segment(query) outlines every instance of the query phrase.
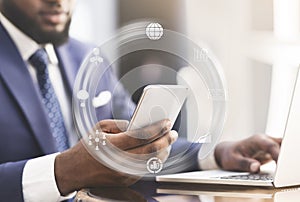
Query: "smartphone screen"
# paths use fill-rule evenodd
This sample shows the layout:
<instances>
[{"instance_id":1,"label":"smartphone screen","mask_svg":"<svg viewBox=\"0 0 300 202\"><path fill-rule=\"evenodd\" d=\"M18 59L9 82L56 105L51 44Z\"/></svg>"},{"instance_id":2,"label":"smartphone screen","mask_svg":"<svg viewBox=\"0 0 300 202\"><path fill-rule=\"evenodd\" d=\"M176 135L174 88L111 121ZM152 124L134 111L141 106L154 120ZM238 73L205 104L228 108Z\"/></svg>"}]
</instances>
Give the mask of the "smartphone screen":
<instances>
[{"instance_id":1,"label":"smartphone screen","mask_svg":"<svg viewBox=\"0 0 300 202\"><path fill-rule=\"evenodd\" d=\"M151 124L164 119L169 119L173 125L188 95L188 87L181 85L147 85L144 89L140 99L130 122L127 130L132 130L144 127Z\"/></svg>"}]
</instances>

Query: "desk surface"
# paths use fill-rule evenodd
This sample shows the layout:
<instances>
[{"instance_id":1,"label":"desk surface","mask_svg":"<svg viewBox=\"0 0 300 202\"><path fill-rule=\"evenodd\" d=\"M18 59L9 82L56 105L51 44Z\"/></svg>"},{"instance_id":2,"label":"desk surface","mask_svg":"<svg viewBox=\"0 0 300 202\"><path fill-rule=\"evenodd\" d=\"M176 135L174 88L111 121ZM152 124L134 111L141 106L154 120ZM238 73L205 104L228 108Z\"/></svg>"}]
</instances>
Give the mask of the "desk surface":
<instances>
[{"instance_id":1,"label":"desk surface","mask_svg":"<svg viewBox=\"0 0 300 202\"><path fill-rule=\"evenodd\" d=\"M75 201L82 202L119 201L152 201L171 202L175 201L190 202L237 202L241 201L245 202L287 202L300 201L300 187L296 187L281 189L270 189L253 187L233 186L207 185L188 184L176 183L156 183L152 181L141 181L129 188L105 187L100 187L96 189L88 189L78 192Z\"/></svg>"}]
</instances>

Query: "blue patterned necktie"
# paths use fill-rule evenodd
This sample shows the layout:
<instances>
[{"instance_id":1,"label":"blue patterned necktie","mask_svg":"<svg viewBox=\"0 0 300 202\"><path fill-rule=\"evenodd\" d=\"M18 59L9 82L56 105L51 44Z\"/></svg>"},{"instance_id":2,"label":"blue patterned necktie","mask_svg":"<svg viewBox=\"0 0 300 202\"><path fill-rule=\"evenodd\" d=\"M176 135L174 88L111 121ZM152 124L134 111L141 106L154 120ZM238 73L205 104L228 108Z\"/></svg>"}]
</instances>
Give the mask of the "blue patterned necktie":
<instances>
[{"instance_id":1,"label":"blue patterned necktie","mask_svg":"<svg viewBox=\"0 0 300 202\"><path fill-rule=\"evenodd\" d=\"M40 92L42 96L42 103L44 104L45 110L48 116L51 130L53 136L55 140L58 151L63 151L69 148L67 136L67 132L64 124L64 120L62 114L58 100L53 87L50 80L49 75L48 69L47 67L49 62L47 52L43 49L38 49L29 59L29 61L36 70L38 85L39 83Z\"/></svg>"}]
</instances>

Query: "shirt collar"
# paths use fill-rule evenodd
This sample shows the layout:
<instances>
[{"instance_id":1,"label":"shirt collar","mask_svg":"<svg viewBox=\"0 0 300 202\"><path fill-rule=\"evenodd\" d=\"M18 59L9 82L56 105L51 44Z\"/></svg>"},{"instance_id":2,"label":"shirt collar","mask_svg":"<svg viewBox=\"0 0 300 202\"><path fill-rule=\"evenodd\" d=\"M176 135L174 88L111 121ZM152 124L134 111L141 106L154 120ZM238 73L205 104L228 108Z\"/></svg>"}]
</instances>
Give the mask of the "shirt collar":
<instances>
[{"instance_id":1,"label":"shirt collar","mask_svg":"<svg viewBox=\"0 0 300 202\"><path fill-rule=\"evenodd\" d=\"M45 49L48 55L50 63L56 65L58 64L58 59L57 59L53 45L49 43L50 44L41 45L37 43L14 25L0 12L0 21L9 34L16 45L24 61L28 61L29 57L33 54L39 49L45 47Z\"/></svg>"}]
</instances>

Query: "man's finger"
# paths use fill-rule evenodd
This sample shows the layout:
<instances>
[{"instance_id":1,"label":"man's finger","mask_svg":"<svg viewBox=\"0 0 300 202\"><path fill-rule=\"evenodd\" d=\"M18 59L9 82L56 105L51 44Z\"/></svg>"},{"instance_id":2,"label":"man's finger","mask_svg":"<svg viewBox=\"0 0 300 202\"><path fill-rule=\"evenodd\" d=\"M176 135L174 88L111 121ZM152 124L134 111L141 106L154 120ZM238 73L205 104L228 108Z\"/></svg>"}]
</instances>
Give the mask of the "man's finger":
<instances>
[{"instance_id":1,"label":"man's finger","mask_svg":"<svg viewBox=\"0 0 300 202\"><path fill-rule=\"evenodd\" d=\"M242 156L243 155L236 155L234 160L233 161L231 170L244 171L254 173L259 172L261 164L260 163L260 162L255 159Z\"/></svg>"},{"instance_id":2,"label":"man's finger","mask_svg":"<svg viewBox=\"0 0 300 202\"><path fill-rule=\"evenodd\" d=\"M280 145L278 144L270 144L267 149L267 152L273 157L271 158L277 162L280 150Z\"/></svg>"},{"instance_id":3,"label":"man's finger","mask_svg":"<svg viewBox=\"0 0 300 202\"><path fill-rule=\"evenodd\" d=\"M266 153L269 153L271 155L272 159L276 161L277 162L278 157L280 149L281 140L283 139L279 138L276 138L268 136L263 136L263 137L260 142L259 140L260 149Z\"/></svg>"},{"instance_id":4,"label":"man's finger","mask_svg":"<svg viewBox=\"0 0 300 202\"><path fill-rule=\"evenodd\" d=\"M106 120L103 120L97 123L96 126L98 130L99 128L102 132L109 133L118 133L126 131L127 128L129 123L127 120L115 120L110 119Z\"/></svg>"},{"instance_id":5,"label":"man's finger","mask_svg":"<svg viewBox=\"0 0 300 202\"><path fill-rule=\"evenodd\" d=\"M281 145L282 142L282 138L280 138L270 137L270 138L280 145Z\"/></svg>"},{"instance_id":6,"label":"man's finger","mask_svg":"<svg viewBox=\"0 0 300 202\"><path fill-rule=\"evenodd\" d=\"M251 157L257 160L262 164L264 164L272 160L273 160L272 156L268 153L261 151L257 153L253 156Z\"/></svg>"},{"instance_id":7,"label":"man's finger","mask_svg":"<svg viewBox=\"0 0 300 202\"><path fill-rule=\"evenodd\" d=\"M129 131L128 130L128 135L141 139L148 139L152 137L154 135L152 134L160 135L158 134L162 135L171 130L171 124L170 120L166 119L165 120L159 121L152 124L143 128L135 130Z\"/></svg>"},{"instance_id":8,"label":"man's finger","mask_svg":"<svg viewBox=\"0 0 300 202\"><path fill-rule=\"evenodd\" d=\"M170 149L168 148L165 149L159 152L156 156L158 158L163 162L165 162L168 158L170 154Z\"/></svg>"},{"instance_id":9,"label":"man's finger","mask_svg":"<svg viewBox=\"0 0 300 202\"><path fill-rule=\"evenodd\" d=\"M110 143L123 150L127 150L132 149L148 144L161 137L165 134L169 132L171 129L171 122L168 120L164 120L155 123L149 126L145 127L144 128L131 131L127 131L122 133L116 134L109 134L106 136Z\"/></svg>"},{"instance_id":10,"label":"man's finger","mask_svg":"<svg viewBox=\"0 0 300 202\"><path fill-rule=\"evenodd\" d=\"M129 150L128 151L128 152L138 154L153 154L158 155L160 151L166 151L170 145L174 143L177 139L178 137L178 133L175 131L170 131L170 132L159 138L149 144Z\"/></svg>"},{"instance_id":11,"label":"man's finger","mask_svg":"<svg viewBox=\"0 0 300 202\"><path fill-rule=\"evenodd\" d=\"M273 160L277 161L280 149L280 145L282 140L281 138L276 138L265 135L263 136L254 136L254 138L257 138L257 147L258 145L257 151L262 151L262 152L270 154Z\"/></svg>"}]
</instances>

